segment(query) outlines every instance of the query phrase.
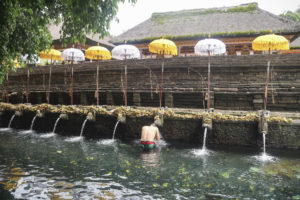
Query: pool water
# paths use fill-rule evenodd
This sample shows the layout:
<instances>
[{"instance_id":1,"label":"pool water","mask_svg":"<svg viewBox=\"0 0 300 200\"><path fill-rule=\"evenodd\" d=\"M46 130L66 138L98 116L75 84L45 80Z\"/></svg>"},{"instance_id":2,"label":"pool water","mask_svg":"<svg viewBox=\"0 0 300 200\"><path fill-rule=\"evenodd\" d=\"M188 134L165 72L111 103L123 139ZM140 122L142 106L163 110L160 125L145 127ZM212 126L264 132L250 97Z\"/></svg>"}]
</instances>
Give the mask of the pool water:
<instances>
[{"instance_id":1,"label":"pool water","mask_svg":"<svg viewBox=\"0 0 300 200\"><path fill-rule=\"evenodd\" d=\"M28 131L19 131L11 129L1 129L0 134L0 199L300 199L300 156L299 151L266 151L274 157L271 161L262 162L257 157L260 153L261 149L241 148L215 148L208 146L208 154L199 154L197 153L203 145L195 146L184 144L168 144L163 142L152 152L142 154L137 141L97 140L87 140L83 137L69 138L53 134L44 135Z\"/></svg>"}]
</instances>

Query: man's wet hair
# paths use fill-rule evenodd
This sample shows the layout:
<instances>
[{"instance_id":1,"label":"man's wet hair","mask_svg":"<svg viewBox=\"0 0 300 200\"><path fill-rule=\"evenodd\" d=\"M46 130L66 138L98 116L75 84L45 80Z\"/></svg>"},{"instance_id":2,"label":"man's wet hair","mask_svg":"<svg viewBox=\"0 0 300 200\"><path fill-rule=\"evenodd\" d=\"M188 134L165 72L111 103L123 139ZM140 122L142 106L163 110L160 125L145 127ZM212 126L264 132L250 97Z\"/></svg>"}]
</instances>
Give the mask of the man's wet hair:
<instances>
[{"instance_id":1,"label":"man's wet hair","mask_svg":"<svg viewBox=\"0 0 300 200\"><path fill-rule=\"evenodd\" d=\"M156 124L155 123L151 123L150 126L155 126L156 128Z\"/></svg>"}]
</instances>

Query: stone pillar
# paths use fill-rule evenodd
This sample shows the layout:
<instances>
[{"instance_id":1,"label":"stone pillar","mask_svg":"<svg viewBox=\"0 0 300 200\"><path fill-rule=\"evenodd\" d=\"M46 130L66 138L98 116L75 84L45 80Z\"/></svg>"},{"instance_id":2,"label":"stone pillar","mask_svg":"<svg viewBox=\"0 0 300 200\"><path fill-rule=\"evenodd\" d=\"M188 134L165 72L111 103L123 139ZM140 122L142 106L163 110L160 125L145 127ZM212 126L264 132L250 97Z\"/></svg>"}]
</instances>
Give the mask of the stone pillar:
<instances>
[{"instance_id":1,"label":"stone pillar","mask_svg":"<svg viewBox=\"0 0 300 200\"><path fill-rule=\"evenodd\" d=\"M82 92L80 94L80 104L83 105L88 105L88 102L86 93Z\"/></svg>"},{"instance_id":2,"label":"stone pillar","mask_svg":"<svg viewBox=\"0 0 300 200\"><path fill-rule=\"evenodd\" d=\"M133 102L134 106L141 106L141 100L140 93L133 93Z\"/></svg>"},{"instance_id":3,"label":"stone pillar","mask_svg":"<svg viewBox=\"0 0 300 200\"><path fill-rule=\"evenodd\" d=\"M174 105L173 94L171 93L165 93L165 107L174 107Z\"/></svg>"},{"instance_id":4,"label":"stone pillar","mask_svg":"<svg viewBox=\"0 0 300 200\"><path fill-rule=\"evenodd\" d=\"M109 105L114 105L113 96L111 92L106 92L106 104Z\"/></svg>"},{"instance_id":5,"label":"stone pillar","mask_svg":"<svg viewBox=\"0 0 300 200\"><path fill-rule=\"evenodd\" d=\"M264 99L265 98L261 95L254 95L253 100L253 108L254 110L258 110L263 109Z\"/></svg>"}]
</instances>

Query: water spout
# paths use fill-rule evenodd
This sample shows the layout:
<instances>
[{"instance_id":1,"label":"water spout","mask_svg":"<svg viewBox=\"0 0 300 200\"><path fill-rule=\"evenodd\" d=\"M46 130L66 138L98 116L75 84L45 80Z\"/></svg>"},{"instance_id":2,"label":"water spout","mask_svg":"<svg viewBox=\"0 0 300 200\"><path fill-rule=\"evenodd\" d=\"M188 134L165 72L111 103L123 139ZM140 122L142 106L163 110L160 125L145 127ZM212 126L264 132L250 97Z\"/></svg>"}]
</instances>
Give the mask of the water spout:
<instances>
[{"instance_id":1,"label":"water spout","mask_svg":"<svg viewBox=\"0 0 300 200\"><path fill-rule=\"evenodd\" d=\"M58 123L61 118L59 117L58 117L55 123L52 133L55 133L56 128Z\"/></svg>"},{"instance_id":2,"label":"water spout","mask_svg":"<svg viewBox=\"0 0 300 200\"><path fill-rule=\"evenodd\" d=\"M16 115L14 114L11 118L8 125L8 128L11 128L11 124L14 119Z\"/></svg>"},{"instance_id":3,"label":"water spout","mask_svg":"<svg viewBox=\"0 0 300 200\"><path fill-rule=\"evenodd\" d=\"M80 136L81 138L84 130L84 128L86 123L88 119L86 118L84 122L83 123L81 130Z\"/></svg>"},{"instance_id":4,"label":"water spout","mask_svg":"<svg viewBox=\"0 0 300 200\"><path fill-rule=\"evenodd\" d=\"M265 145L266 139L266 133L263 133L263 154L266 154L266 149Z\"/></svg>"},{"instance_id":5,"label":"water spout","mask_svg":"<svg viewBox=\"0 0 300 200\"><path fill-rule=\"evenodd\" d=\"M205 151L206 149L206 140L207 132L207 128L204 129L204 133L203 142L202 151Z\"/></svg>"},{"instance_id":6,"label":"water spout","mask_svg":"<svg viewBox=\"0 0 300 200\"><path fill-rule=\"evenodd\" d=\"M114 140L115 134L117 127L120 122L120 121L119 119L115 125L113 133L113 135L112 139Z\"/></svg>"},{"instance_id":7,"label":"water spout","mask_svg":"<svg viewBox=\"0 0 300 200\"><path fill-rule=\"evenodd\" d=\"M30 130L33 130L33 126L36 119L38 115L35 115L31 123Z\"/></svg>"}]
</instances>

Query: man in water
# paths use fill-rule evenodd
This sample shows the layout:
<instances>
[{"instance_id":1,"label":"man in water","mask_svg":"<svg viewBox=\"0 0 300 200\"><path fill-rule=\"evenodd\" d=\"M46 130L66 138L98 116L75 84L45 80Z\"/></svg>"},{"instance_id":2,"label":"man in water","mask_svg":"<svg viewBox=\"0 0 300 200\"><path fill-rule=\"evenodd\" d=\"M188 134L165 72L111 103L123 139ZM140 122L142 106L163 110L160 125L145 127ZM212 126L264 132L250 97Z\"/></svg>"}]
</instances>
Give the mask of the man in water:
<instances>
[{"instance_id":1,"label":"man in water","mask_svg":"<svg viewBox=\"0 0 300 200\"><path fill-rule=\"evenodd\" d=\"M154 149L156 145L155 144L154 139L157 139L155 140L160 141L160 136L159 131L158 129L154 123L153 123L149 126L143 126L142 129L141 140L140 145L141 147L144 151L148 151Z\"/></svg>"}]
</instances>

